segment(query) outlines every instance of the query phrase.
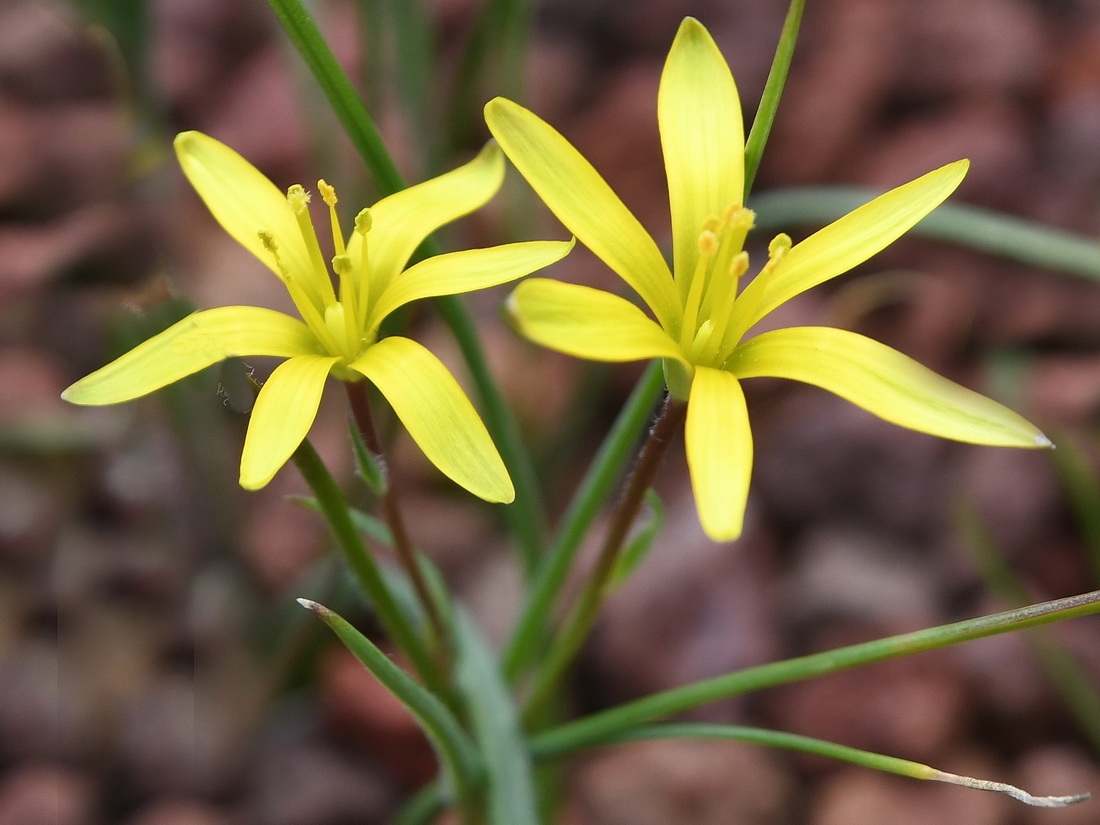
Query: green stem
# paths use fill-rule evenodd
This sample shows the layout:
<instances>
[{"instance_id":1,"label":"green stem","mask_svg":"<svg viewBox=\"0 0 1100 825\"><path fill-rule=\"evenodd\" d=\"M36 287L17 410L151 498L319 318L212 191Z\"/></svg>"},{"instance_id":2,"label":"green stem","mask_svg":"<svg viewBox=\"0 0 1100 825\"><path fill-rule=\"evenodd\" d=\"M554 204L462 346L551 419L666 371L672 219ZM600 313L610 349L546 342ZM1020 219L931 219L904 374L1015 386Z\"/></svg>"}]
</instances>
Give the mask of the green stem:
<instances>
[{"instance_id":1,"label":"green stem","mask_svg":"<svg viewBox=\"0 0 1100 825\"><path fill-rule=\"evenodd\" d=\"M790 4L759 106L746 142L745 151L745 173L744 196L747 199L760 164L765 146L774 122L793 56L806 0L792 0Z\"/></svg>"},{"instance_id":2,"label":"green stem","mask_svg":"<svg viewBox=\"0 0 1100 825\"><path fill-rule=\"evenodd\" d=\"M517 543L525 573L530 576L538 560L545 528L545 517L542 497L533 463L524 443L519 426L490 370L474 324L465 306L457 296L442 296L433 300L455 339L479 394L486 424L507 468L516 491L515 499L505 510L509 527Z\"/></svg>"},{"instance_id":3,"label":"green stem","mask_svg":"<svg viewBox=\"0 0 1100 825\"><path fill-rule=\"evenodd\" d=\"M616 510L594 568L586 578L583 589L537 674L525 710L525 718L529 722L540 714L593 626L597 613L607 595L613 571L628 534L673 437L683 425L687 407L686 403L669 395L638 456L623 496Z\"/></svg>"},{"instance_id":4,"label":"green stem","mask_svg":"<svg viewBox=\"0 0 1100 825\"><path fill-rule=\"evenodd\" d=\"M308 440L304 440L294 454L293 460L310 487L346 561L372 605L384 629L397 646L408 656L414 668L426 684L441 695L448 695L443 679L425 644L395 600L386 585L376 563L353 524L346 502L337 484Z\"/></svg>"},{"instance_id":5,"label":"green stem","mask_svg":"<svg viewBox=\"0 0 1100 825\"><path fill-rule=\"evenodd\" d=\"M940 648L983 637L1100 612L1100 590L1085 594L915 632L751 668L651 695L558 727L537 735L532 741L532 750L542 758L555 758L595 745L632 728L726 698L875 662Z\"/></svg>"},{"instance_id":6,"label":"green stem","mask_svg":"<svg viewBox=\"0 0 1100 825\"><path fill-rule=\"evenodd\" d=\"M480 395L488 428L500 452L516 488L516 499L506 508L507 519L518 540L526 568L532 569L539 549L544 518L540 495L532 462L520 436L519 428L491 374L472 319L458 295L435 298L435 304L455 337ZM406 184L389 154L371 117L300 0L268 0L288 35L313 74L351 140L370 170L380 194L387 195L405 188ZM418 253L425 257L438 254L440 250L435 238L427 238Z\"/></svg>"},{"instance_id":7,"label":"green stem","mask_svg":"<svg viewBox=\"0 0 1100 825\"><path fill-rule=\"evenodd\" d=\"M395 480L384 468L385 488L381 498L384 516L392 538L392 546L399 562L409 579L427 618L441 658L444 672L448 670L446 666L448 637L445 625L415 556L413 545L400 509ZM384 450L374 424L366 381L344 382L354 420L365 445L382 467L387 467Z\"/></svg>"},{"instance_id":8,"label":"green stem","mask_svg":"<svg viewBox=\"0 0 1100 825\"><path fill-rule=\"evenodd\" d=\"M663 373L660 362L655 361L647 369L625 404L579 485L563 517L555 538L537 572L532 589L514 629L504 656L504 669L509 679L515 679L519 672L529 661L542 639L554 599L560 592L582 540L614 486L638 439L638 435L648 420L664 384Z\"/></svg>"},{"instance_id":9,"label":"green stem","mask_svg":"<svg viewBox=\"0 0 1100 825\"><path fill-rule=\"evenodd\" d=\"M940 206L915 226L909 233L952 243L963 247L997 255L1026 264L1062 271L1096 280L1100 279L1100 247L1094 238L1082 236L990 210L962 204L947 203ZM823 225L837 219L874 198L878 191L852 187L807 187L774 191L755 197L749 205L756 213L756 229L762 232L784 231L798 225Z\"/></svg>"},{"instance_id":10,"label":"green stem","mask_svg":"<svg viewBox=\"0 0 1100 825\"><path fill-rule=\"evenodd\" d=\"M300 0L268 0L282 26L314 76L356 149L367 165L381 195L388 195L405 188L405 184L374 123L349 79L343 71L321 33Z\"/></svg>"},{"instance_id":11,"label":"green stem","mask_svg":"<svg viewBox=\"0 0 1100 825\"><path fill-rule=\"evenodd\" d=\"M586 532L613 488L638 439L638 434L645 425L665 383L660 361L651 363L624 405L573 496L552 543L547 551L504 653L504 671L513 681L534 654L542 638L554 599L559 593Z\"/></svg>"}]
</instances>

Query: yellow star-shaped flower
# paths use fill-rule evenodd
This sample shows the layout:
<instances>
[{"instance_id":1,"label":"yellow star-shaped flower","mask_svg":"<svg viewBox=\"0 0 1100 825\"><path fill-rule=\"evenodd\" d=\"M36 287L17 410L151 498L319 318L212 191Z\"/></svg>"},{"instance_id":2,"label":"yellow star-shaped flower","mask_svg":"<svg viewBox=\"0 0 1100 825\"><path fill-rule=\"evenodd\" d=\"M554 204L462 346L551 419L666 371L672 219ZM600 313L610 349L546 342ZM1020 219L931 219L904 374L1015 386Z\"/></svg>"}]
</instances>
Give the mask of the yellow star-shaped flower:
<instances>
[{"instance_id":1,"label":"yellow star-shaped flower","mask_svg":"<svg viewBox=\"0 0 1100 825\"><path fill-rule=\"evenodd\" d=\"M103 405L135 399L231 356L273 356L287 359L275 369L259 393L250 420L241 461L240 484L249 490L264 487L303 441L315 418L328 375L347 382L368 379L379 388L422 451L443 473L482 499L505 503L515 497L510 478L480 418L450 372L423 346L405 337L378 338L379 325L394 310L416 299L461 293L511 281L562 258L572 243L528 242L437 255L404 269L415 248L438 227L482 206L498 191L504 171L500 149L491 143L466 166L389 196L356 216L354 231L346 243L336 215L334 189L321 180L317 187L329 208L335 256L330 260L338 285L335 289L308 211L309 194L298 184L285 194L234 150L199 132L186 132L175 138L175 149L184 172L219 223L283 281L302 319L264 308L235 305L196 312L68 388L62 397L76 404Z\"/></svg>"},{"instance_id":2,"label":"yellow star-shaped flower","mask_svg":"<svg viewBox=\"0 0 1100 825\"><path fill-rule=\"evenodd\" d=\"M508 157L565 226L641 296L654 318L621 297L583 286L536 278L519 285L509 300L510 311L521 332L536 342L579 357L605 361L663 358L670 394L687 403L686 450L694 494L703 529L714 540L735 539L741 532L754 450L740 379L765 376L795 379L825 388L896 424L939 436L973 443L1027 447L1049 446L1049 441L1030 423L999 404L935 374L900 353L863 336L834 328L806 327L772 330L743 341L747 332L774 309L804 291L854 267L890 244L938 205L961 183L968 162L955 162L886 193L795 245L783 234L770 244L767 263L744 288L738 288L750 264L742 245L755 217L742 204L744 183L744 132L738 95L730 69L706 29L690 17L682 23L664 66L658 97L658 117L670 197L673 255L671 272L655 242L595 170L565 138L531 112L506 99L491 100L486 108L486 123Z\"/></svg>"}]
</instances>

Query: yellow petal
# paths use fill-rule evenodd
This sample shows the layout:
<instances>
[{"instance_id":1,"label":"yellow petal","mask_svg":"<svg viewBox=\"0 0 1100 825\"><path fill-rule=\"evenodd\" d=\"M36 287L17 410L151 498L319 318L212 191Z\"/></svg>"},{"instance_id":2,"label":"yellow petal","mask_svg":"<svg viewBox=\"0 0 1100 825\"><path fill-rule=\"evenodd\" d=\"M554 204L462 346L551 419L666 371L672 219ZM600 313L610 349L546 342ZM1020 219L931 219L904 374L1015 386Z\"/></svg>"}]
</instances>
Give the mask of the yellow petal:
<instances>
[{"instance_id":1,"label":"yellow petal","mask_svg":"<svg viewBox=\"0 0 1100 825\"><path fill-rule=\"evenodd\" d=\"M61 396L72 403L88 405L112 404L130 400L152 392L231 356L265 356L289 357L318 351L318 344L307 326L296 319L275 311L256 307L221 307L192 314L67 388Z\"/></svg>"},{"instance_id":2,"label":"yellow petal","mask_svg":"<svg viewBox=\"0 0 1100 825\"><path fill-rule=\"evenodd\" d=\"M658 325L633 304L615 295L589 287L533 277L520 284L508 299L508 310L520 332L526 337L542 345L577 357L600 361L615 362L662 358L685 360L676 342Z\"/></svg>"},{"instance_id":3,"label":"yellow petal","mask_svg":"<svg viewBox=\"0 0 1100 825\"><path fill-rule=\"evenodd\" d=\"M895 350L856 333L825 327L800 327L763 333L737 348L726 367L738 377L780 377L806 382L834 393L888 421L915 430L950 439L978 444L1024 447L1050 447L1050 441L1032 424L1002 405L942 377Z\"/></svg>"},{"instance_id":4,"label":"yellow petal","mask_svg":"<svg viewBox=\"0 0 1100 825\"><path fill-rule=\"evenodd\" d=\"M272 255L259 238L260 230L270 232L277 245L279 257L288 272L301 276L312 272L309 255L293 212L287 201L285 193L238 153L224 144L200 132L182 132L175 138L174 145L180 165L189 181L220 225L233 237L281 278L282 274Z\"/></svg>"},{"instance_id":5,"label":"yellow petal","mask_svg":"<svg viewBox=\"0 0 1100 825\"><path fill-rule=\"evenodd\" d=\"M670 272L655 242L588 161L559 133L531 112L506 99L497 98L486 104L485 113L488 126L508 157L536 192L567 229L633 288L651 308L661 325L674 332L679 329L680 306Z\"/></svg>"},{"instance_id":6,"label":"yellow petal","mask_svg":"<svg viewBox=\"0 0 1100 825\"><path fill-rule=\"evenodd\" d=\"M693 491L700 520L705 533L715 541L729 541L737 538L741 533L748 494L753 456L753 444L744 394L737 379L728 372L705 367L696 367L688 404L685 432L685 447Z\"/></svg>"},{"instance_id":7,"label":"yellow petal","mask_svg":"<svg viewBox=\"0 0 1100 825\"><path fill-rule=\"evenodd\" d=\"M738 93L730 69L707 30L696 20L687 17L682 23L672 46L662 75L658 99L658 117L669 190L673 237L674 270L684 298L687 283L699 254L699 238L705 220L710 217L722 217L730 206L742 204L744 184L744 133Z\"/></svg>"},{"instance_id":8,"label":"yellow petal","mask_svg":"<svg viewBox=\"0 0 1100 825\"><path fill-rule=\"evenodd\" d=\"M435 256L420 262L401 273L379 297L370 310L371 314L366 325L368 329L375 329L387 315L404 304L420 299L469 292L509 282L549 265L563 258L573 247L573 242L539 241L515 243L482 249L468 250Z\"/></svg>"},{"instance_id":9,"label":"yellow petal","mask_svg":"<svg viewBox=\"0 0 1100 825\"><path fill-rule=\"evenodd\" d=\"M331 368L339 359L333 356L301 355L284 362L275 369L260 391L251 414L240 465L240 486L253 490L264 487L291 456L305 438L316 416L325 381Z\"/></svg>"},{"instance_id":10,"label":"yellow petal","mask_svg":"<svg viewBox=\"0 0 1100 825\"><path fill-rule=\"evenodd\" d=\"M373 382L386 398L414 440L430 461L447 476L472 493L490 502L511 502L514 498L514 489L506 469L488 433L470 402L454 378L438 359L418 343L402 337L390 337L377 342L349 366Z\"/></svg>"},{"instance_id":11,"label":"yellow petal","mask_svg":"<svg viewBox=\"0 0 1100 825\"><path fill-rule=\"evenodd\" d=\"M503 180L504 164L499 147L489 142L474 159L459 168L386 197L370 208L372 227L368 233L370 295L379 295L406 265L411 255L424 239L440 227L478 209L496 194ZM353 231L348 244L348 254L352 261L360 261L362 236Z\"/></svg>"},{"instance_id":12,"label":"yellow petal","mask_svg":"<svg viewBox=\"0 0 1100 825\"><path fill-rule=\"evenodd\" d=\"M738 340L765 315L789 299L862 263L898 238L934 209L954 191L965 176L970 162L961 159L883 194L793 246L771 272L749 284L735 306L731 334L726 340Z\"/></svg>"}]
</instances>

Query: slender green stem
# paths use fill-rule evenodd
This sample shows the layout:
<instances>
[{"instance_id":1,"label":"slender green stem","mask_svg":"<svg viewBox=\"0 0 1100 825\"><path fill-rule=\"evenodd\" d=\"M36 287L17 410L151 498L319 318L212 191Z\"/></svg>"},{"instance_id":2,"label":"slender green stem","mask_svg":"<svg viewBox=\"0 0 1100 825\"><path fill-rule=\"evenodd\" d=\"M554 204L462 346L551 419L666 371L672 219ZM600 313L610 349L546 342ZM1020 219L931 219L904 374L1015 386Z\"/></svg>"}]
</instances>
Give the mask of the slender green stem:
<instances>
[{"instance_id":1,"label":"slender green stem","mask_svg":"<svg viewBox=\"0 0 1100 825\"><path fill-rule=\"evenodd\" d=\"M655 361L647 369L625 404L583 478L563 517L555 538L538 569L531 592L513 632L504 656L504 668L509 679L514 679L529 660L542 639L554 599L559 593L582 540L614 486L650 416L664 383L663 373L660 362Z\"/></svg>"},{"instance_id":2,"label":"slender green stem","mask_svg":"<svg viewBox=\"0 0 1100 825\"><path fill-rule=\"evenodd\" d=\"M378 189L384 196L405 188L405 184L374 123L353 86L340 66L320 31L300 0L268 0L285 31L313 74L356 149L367 165Z\"/></svg>"},{"instance_id":3,"label":"slender green stem","mask_svg":"<svg viewBox=\"0 0 1100 825\"><path fill-rule=\"evenodd\" d=\"M774 122L793 56L806 0L791 0L766 84L745 147L745 173L744 196L747 199L760 164L765 146Z\"/></svg>"},{"instance_id":4,"label":"slender green stem","mask_svg":"<svg viewBox=\"0 0 1100 825\"><path fill-rule=\"evenodd\" d=\"M532 749L543 758L556 758L605 741L610 737L640 725L671 716L721 699L892 658L910 655L992 635L1100 612L1100 590L1089 593L919 631L755 667L651 695L569 723L539 734L532 740Z\"/></svg>"},{"instance_id":5,"label":"slender green stem","mask_svg":"<svg viewBox=\"0 0 1100 825\"><path fill-rule=\"evenodd\" d=\"M525 718L529 722L540 714L593 626L598 611L607 595L612 575L628 534L673 437L684 424L687 404L669 395L638 456L623 496L616 510L594 568L586 578L582 591L536 676L525 710Z\"/></svg>"},{"instance_id":6,"label":"slender green stem","mask_svg":"<svg viewBox=\"0 0 1100 825\"><path fill-rule=\"evenodd\" d=\"M939 206L908 233L948 242L963 247L997 255L1026 264L1062 271L1096 280L1100 278L1100 246L1094 238L1078 235L986 209L962 204L948 203ZM764 232L785 231L796 225L823 225L839 218L878 195L878 191L852 187L807 187L778 190L754 197L750 205L756 213L756 228Z\"/></svg>"},{"instance_id":7,"label":"slender green stem","mask_svg":"<svg viewBox=\"0 0 1100 825\"><path fill-rule=\"evenodd\" d=\"M335 481L308 440L304 440L294 454L293 460L310 487L345 559L363 590L367 595L383 627L394 642L409 658L416 671L426 683L441 695L448 695L445 681L423 641L390 592L376 563L353 524L347 504Z\"/></svg>"},{"instance_id":8,"label":"slender green stem","mask_svg":"<svg viewBox=\"0 0 1100 825\"><path fill-rule=\"evenodd\" d=\"M354 420L365 445L383 469L386 484L381 499L385 520L390 530L393 548L399 563L408 577L427 618L444 665L448 656L447 652L448 636L445 625L415 557L415 551L400 508L395 479L388 473L384 450L374 424L366 381L344 382Z\"/></svg>"},{"instance_id":9,"label":"slender green stem","mask_svg":"<svg viewBox=\"0 0 1100 825\"><path fill-rule=\"evenodd\" d=\"M509 527L517 543L525 573L529 576L537 563L546 522L542 496L532 460L523 440L519 426L490 370L474 324L459 296L442 296L435 299L435 305L455 338L480 397L486 424L507 468L516 491L515 499L505 510Z\"/></svg>"},{"instance_id":10,"label":"slender green stem","mask_svg":"<svg viewBox=\"0 0 1100 825\"><path fill-rule=\"evenodd\" d=\"M458 295L435 298L436 305L459 345L481 399L488 428L500 452L516 488L516 498L506 509L507 519L518 540L526 568L532 570L540 545L544 516L535 472L518 427L490 371L472 319ZM371 117L300 0L268 0L291 40L315 77L357 150L365 161L381 194L386 196L407 186L387 150ZM423 257L439 254L440 248L433 238L428 238L417 253Z\"/></svg>"}]
</instances>

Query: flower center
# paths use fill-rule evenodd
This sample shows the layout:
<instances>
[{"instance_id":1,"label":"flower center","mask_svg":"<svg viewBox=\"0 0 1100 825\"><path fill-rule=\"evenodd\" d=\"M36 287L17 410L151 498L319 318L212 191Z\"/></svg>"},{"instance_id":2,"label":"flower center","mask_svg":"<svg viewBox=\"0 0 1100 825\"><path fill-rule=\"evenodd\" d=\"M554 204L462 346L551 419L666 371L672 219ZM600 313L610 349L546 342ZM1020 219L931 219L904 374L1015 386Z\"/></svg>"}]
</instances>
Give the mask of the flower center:
<instances>
[{"instance_id":1,"label":"flower center","mask_svg":"<svg viewBox=\"0 0 1100 825\"><path fill-rule=\"evenodd\" d=\"M691 362L712 365L721 343L733 306L740 278L748 269L748 255L743 250L744 241L754 222L754 212L734 203L721 218L711 217L705 221L699 236L699 252L694 270L691 275L685 305L679 344Z\"/></svg>"},{"instance_id":2,"label":"flower center","mask_svg":"<svg viewBox=\"0 0 1100 825\"><path fill-rule=\"evenodd\" d=\"M360 249L355 261L349 254L336 212L337 197L333 187L320 179L318 189L324 202L328 205L334 253L330 263L331 271L336 277L338 289L334 289L330 268L326 265L309 212L310 195L301 185L295 184L287 190L287 199L294 215L309 258L309 266L304 272L291 272L280 258L276 241L270 232L263 230L259 233L261 241L273 257L291 296L303 319L327 352L349 361L354 360L372 340L370 332L365 329L369 294L367 235L371 226L369 210L363 209L355 218L355 231L360 237Z\"/></svg>"}]
</instances>

